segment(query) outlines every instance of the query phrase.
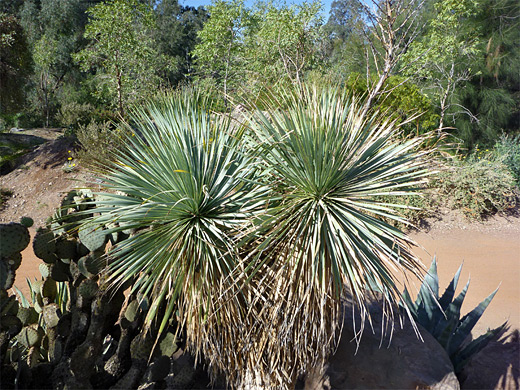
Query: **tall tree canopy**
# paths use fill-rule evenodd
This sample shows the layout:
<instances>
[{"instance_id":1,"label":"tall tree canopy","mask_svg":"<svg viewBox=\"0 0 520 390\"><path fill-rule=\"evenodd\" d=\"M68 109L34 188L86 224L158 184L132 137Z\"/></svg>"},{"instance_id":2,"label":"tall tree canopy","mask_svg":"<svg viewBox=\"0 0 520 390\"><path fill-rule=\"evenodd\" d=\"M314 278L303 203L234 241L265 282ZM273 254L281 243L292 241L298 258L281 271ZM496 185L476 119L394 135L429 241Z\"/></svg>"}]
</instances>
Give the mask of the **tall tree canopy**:
<instances>
[{"instance_id":1,"label":"tall tree canopy","mask_svg":"<svg viewBox=\"0 0 520 390\"><path fill-rule=\"evenodd\" d=\"M98 92L113 96L112 103L118 110L120 114L124 116L127 105L145 98L158 83L158 77L154 70L157 63L158 55L154 47L154 42L152 33L155 26L152 8L135 0L114 0L96 5L88 9L89 20L84 35L90 42L87 47L74 56L84 71L95 69L97 82Z\"/></svg>"}]
</instances>

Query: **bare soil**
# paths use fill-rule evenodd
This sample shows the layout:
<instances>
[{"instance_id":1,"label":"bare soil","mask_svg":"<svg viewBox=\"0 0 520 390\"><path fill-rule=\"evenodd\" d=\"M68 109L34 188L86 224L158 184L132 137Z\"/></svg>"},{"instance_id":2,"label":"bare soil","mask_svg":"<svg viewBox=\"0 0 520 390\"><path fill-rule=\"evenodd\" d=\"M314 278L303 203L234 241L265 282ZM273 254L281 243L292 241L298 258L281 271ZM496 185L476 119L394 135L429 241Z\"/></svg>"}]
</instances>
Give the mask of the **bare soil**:
<instances>
[{"instance_id":1,"label":"bare soil","mask_svg":"<svg viewBox=\"0 0 520 390\"><path fill-rule=\"evenodd\" d=\"M472 309L500 285L500 289L474 330L475 335L481 334L489 327L497 327L507 319L512 329L520 329L520 218L518 210L507 215L492 217L482 222L469 222L461 215L447 210L440 213L437 218L426 221L418 231L409 233L420 245L415 252L428 268L433 256L437 255L441 292L448 285L460 264L464 261L464 265L459 283L459 292L471 275L471 281L463 308L463 313ZM18 169L0 178L2 186L13 191L13 196L7 201L4 209L0 211L0 222L18 221L21 216L31 216L35 221L35 228L30 230L33 236L36 227L44 225L46 220L60 204L63 195L73 188L99 188L99 179L79 166L69 173L62 169L73 152L74 145L71 139L60 137L61 133L55 130L34 130L31 134L46 138L50 141L38 147L23 158ZM16 285L27 293L25 278L40 277L38 267L40 260L35 258L30 247L23 252L23 262L17 273Z\"/></svg>"},{"instance_id":2,"label":"bare soil","mask_svg":"<svg viewBox=\"0 0 520 390\"><path fill-rule=\"evenodd\" d=\"M69 173L64 169L69 162L68 157L73 159L75 145L74 140L68 137L64 137L61 131L56 129L38 129L24 132L24 134L35 135L49 140L25 155L19 160L17 168L5 175L0 176L0 186L11 191L13 195L6 200L0 213L0 222L18 221L23 215L33 218L36 227L45 225L46 219L52 215L55 209L59 206L64 195L73 188L96 187L96 177L82 168L78 163Z\"/></svg>"}]
</instances>

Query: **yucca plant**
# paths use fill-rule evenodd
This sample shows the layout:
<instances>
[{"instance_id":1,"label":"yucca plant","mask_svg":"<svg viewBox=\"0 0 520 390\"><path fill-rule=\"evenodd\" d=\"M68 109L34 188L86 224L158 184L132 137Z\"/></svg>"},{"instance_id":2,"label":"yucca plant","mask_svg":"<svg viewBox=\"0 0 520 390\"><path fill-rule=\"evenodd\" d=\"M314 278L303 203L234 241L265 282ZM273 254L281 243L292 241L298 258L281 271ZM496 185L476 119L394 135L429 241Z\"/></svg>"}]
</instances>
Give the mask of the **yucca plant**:
<instances>
[{"instance_id":1,"label":"yucca plant","mask_svg":"<svg viewBox=\"0 0 520 390\"><path fill-rule=\"evenodd\" d=\"M422 267L410 250L413 242L403 233L378 217L403 221L389 205L375 200L374 195L410 195L428 174L425 165L427 152L417 152L422 139L403 140L395 123L382 120L376 115L365 119L356 103L337 90L308 87L263 104L265 111L258 111L253 119L254 139L265 177L271 189L271 201L259 224L262 236L255 251L263 281L255 298L255 317L258 325L254 330L256 365L250 367L255 385L281 388L291 386L300 374L320 367L335 347L342 322L342 299L348 293L364 311L372 284L379 286L388 305L390 318L392 305L401 295L394 280L396 271L409 271L417 275Z\"/></svg>"},{"instance_id":2,"label":"yucca plant","mask_svg":"<svg viewBox=\"0 0 520 390\"><path fill-rule=\"evenodd\" d=\"M469 286L469 280L460 293L455 298L455 293L462 268L462 264L458 269L449 285L441 297L439 295L439 280L437 272L437 262L435 257L428 272L425 276L416 301L413 302L407 289L403 294L403 302L410 310L415 320L425 328L428 332L433 335L447 352L453 364L455 373L459 374L472 357L484 348L488 343L499 335L506 328L506 323L492 330L488 329L486 333L468 342L472 330L486 309L497 292L498 288L493 292L473 310L461 318L460 311Z\"/></svg>"},{"instance_id":3,"label":"yucca plant","mask_svg":"<svg viewBox=\"0 0 520 390\"><path fill-rule=\"evenodd\" d=\"M418 275L420 264L409 248L414 244L401 231L380 220L378 216L401 220L388 205L374 200L374 195L409 195L428 174L425 168L425 152L415 151L423 140L402 140L394 123L379 120L377 115L364 119L357 104L340 91L309 89L289 93L280 100L262 101L263 111L252 109L250 122L240 124L230 118L208 112L201 98L181 94L150 105L133 113L124 152L115 153L105 176L108 192L97 197L94 223L114 231L133 229L134 234L111 250L108 281L116 285L130 281L134 283L132 289L148 297L151 303L146 323L149 328L157 324L160 331L175 318L186 335L187 347L198 356L203 355L211 370L224 373L229 385L239 388L252 386L290 388L300 374L323 363L336 344L342 319L342 300L348 292L363 309L371 285L378 285L387 301L392 302L401 296L394 279L394 270L408 270Z\"/></svg>"},{"instance_id":4,"label":"yucca plant","mask_svg":"<svg viewBox=\"0 0 520 390\"><path fill-rule=\"evenodd\" d=\"M133 283L132 292L137 292L149 298L150 308L145 322L148 329L156 323L160 332L173 320L177 320L186 335L188 347L198 356L203 353L211 368L226 366L233 371L236 351L230 348L237 327L248 327L246 315L247 305L238 287L244 278L243 263L240 259L238 241L241 232L260 208L263 188L254 182L255 163L248 153L242 140L244 128L233 123L230 118L212 114L205 109L204 98L182 94L162 99L132 113L131 127L124 151L113 155L114 162L106 168L107 193L97 196L96 211L101 214L91 222L99 226L110 226L109 232L134 230L134 234L110 251L111 260L108 282L116 286L128 282Z\"/></svg>"}]
</instances>

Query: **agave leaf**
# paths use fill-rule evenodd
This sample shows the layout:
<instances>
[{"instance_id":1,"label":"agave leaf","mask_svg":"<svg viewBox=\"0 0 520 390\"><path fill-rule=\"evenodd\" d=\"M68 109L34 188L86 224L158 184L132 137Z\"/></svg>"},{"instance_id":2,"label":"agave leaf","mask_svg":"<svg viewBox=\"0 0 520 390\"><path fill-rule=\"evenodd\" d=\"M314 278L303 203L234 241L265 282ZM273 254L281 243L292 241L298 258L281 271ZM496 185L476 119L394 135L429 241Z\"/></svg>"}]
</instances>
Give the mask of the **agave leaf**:
<instances>
[{"instance_id":1,"label":"agave leaf","mask_svg":"<svg viewBox=\"0 0 520 390\"><path fill-rule=\"evenodd\" d=\"M467 337L470 335L471 331L482 315L495 295L498 290L498 288L492 293L474 309L463 317L460 322L449 342L447 351L449 355L455 353L459 348Z\"/></svg>"},{"instance_id":2,"label":"agave leaf","mask_svg":"<svg viewBox=\"0 0 520 390\"><path fill-rule=\"evenodd\" d=\"M450 340L457 328L460 322L460 313L461 307L470 284L470 279L467 283L461 292L453 302L448 306L448 310L446 312L446 318L441 318L433 332L440 335L437 339L442 346L448 351Z\"/></svg>"},{"instance_id":3,"label":"agave leaf","mask_svg":"<svg viewBox=\"0 0 520 390\"><path fill-rule=\"evenodd\" d=\"M21 291L15 286L13 286L14 289L19 297L20 301L20 302L24 308L28 308L30 307L30 303L29 302Z\"/></svg>"},{"instance_id":4,"label":"agave leaf","mask_svg":"<svg viewBox=\"0 0 520 390\"><path fill-rule=\"evenodd\" d=\"M506 329L507 321L500 326L494 329L488 331L484 334L473 340L465 346L451 354L450 358L454 366L454 370L456 374L459 374L472 357L479 353L480 351L488 345L488 343L494 339Z\"/></svg>"},{"instance_id":5,"label":"agave leaf","mask_svg":"<svg viewBox=\"0 0 520 390\"><path fill-rule=\"evenodd\" d=\"M417 319L417 312L418 308L412 300L407 288L405 286L405 289L402 296L402 300L400 303L402 307L403 305L407 306L410 311L411 312L415 319Z\"/></svg>"},{"instance_id":6,"label":"agave leaf","mask_svg":"<svg viewBox=\"0 0 520 390\"><path fill-rule=\"evenodd\" d=\"M425 327L428 332L432 333L437 322L436 319L444 315L437 300L439 289L436 258L434 257L429 270L425 276L422 284L415 304L418 308L417 313L418 322Z\"/></svg>"},{"instance_id":7,"label":"agave leaf","mask_svg":"<svg viewBox=\"0 0 520 390\"><path fill-rule=\"evenodd\" d=\"M446 323L447 318L445 313L451 303L454 296L463 264L461 264L449 285L446 289L443 295L439 301L439 304L442 310L439 311L434 317L432 321L435 324L431 333L435 338L438 338L444 329L442 324L439 327L439 323L444 324Z\"/></svg>"},{"instance_id":8,"label":"agave leaf","mask_svg":"<svg viewBox=\"0 0 520 390\"><path fill-rule=\"evenodd\" d=\"M452 302L458 282L463 265L464 264L461 264L458 269L449 285L446 289L442 296L439 300L439 303L443 311L447 310L449 304Z\"/></svg>"}]
</instances>

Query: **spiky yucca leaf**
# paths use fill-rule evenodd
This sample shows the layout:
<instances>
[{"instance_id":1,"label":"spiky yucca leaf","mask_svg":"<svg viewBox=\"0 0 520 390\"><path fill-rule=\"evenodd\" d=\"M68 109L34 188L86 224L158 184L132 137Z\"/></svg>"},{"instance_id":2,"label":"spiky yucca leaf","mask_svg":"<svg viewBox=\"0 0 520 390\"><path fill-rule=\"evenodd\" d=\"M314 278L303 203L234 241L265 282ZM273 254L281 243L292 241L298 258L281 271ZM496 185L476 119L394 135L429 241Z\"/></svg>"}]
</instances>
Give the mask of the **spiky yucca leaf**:
<instances>
[{"instance_id":1,"label":"spiky yucca leaf","mask_svg":"<svg viewBox=\"0 0 520 390\"><path fill-rule=\"evenodd\" d=\"M186 330L188 347L198 356L202 352L212 366L234 365L236 351L231 347L236 325L247 326L244 312L248 309L243 296L237 292L242 275L237 236L260 205L262 188L252 181L255 168L254 162L248 155L241 140L243 128L233 125L229 118L213 115L205 110L203 101L195 96L182 95L168 98L132 113L133 135L128 138L126 151L114 155L114 163L108 167L106 177L108 191L96 200L96 211L102 215L93 220L99 226L112 224L108 232L137 228L137 233L120 243L110 252L109 282L118 285L134 279L133 289L149 297L150 307L145 322L149 326L157 320L162 331L177 310L179 323Z\"/></svg>"},{"instance_id":2,"label":"spiky yucca leaf","mask_svg":"<svg viewBox=\"0 0 520 390\"><path fill-rule=\"evenodd\" d=\"M257 113L253 121L255 138L272 193L269 208L259 223L263 234L255 253L263 266L258 269L264 278L264 283L258 285L255 318L259 325L253 331L255 363L249 367L254 382L262 386L287 387L309 368L321 365L334 348L342 316L341 299L346 288L363 310L369 293L367 285L377 284L390 304L402 296L394 280L396 270L407 270L417 275L422 266L409 249L414 244L404 233L381 220L378 216L400 220L389 205L374 200L374 194L409 195L428 174L424 154L416 152L423 139L405 140L396 137L398 130L392 123L373 117L363 118L355 101L350 100L337 90L321 90L308 88L300 92L288 93L282 101L264 102L265 111Z\"/></svg>"}]
</instances>

